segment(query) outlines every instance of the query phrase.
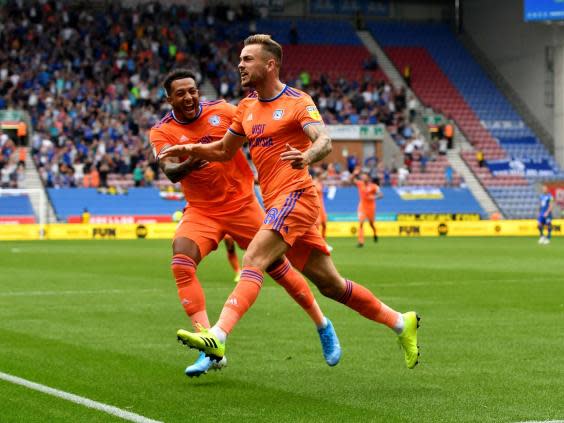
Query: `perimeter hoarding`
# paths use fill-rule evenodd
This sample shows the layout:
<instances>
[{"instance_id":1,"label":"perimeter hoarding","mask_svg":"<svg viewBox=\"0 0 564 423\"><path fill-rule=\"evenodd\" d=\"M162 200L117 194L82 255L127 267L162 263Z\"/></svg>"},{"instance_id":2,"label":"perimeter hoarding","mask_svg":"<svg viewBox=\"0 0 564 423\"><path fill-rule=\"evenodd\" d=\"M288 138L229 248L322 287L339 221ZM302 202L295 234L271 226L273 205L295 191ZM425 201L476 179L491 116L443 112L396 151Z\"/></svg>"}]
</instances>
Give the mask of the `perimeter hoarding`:
<instances>
[{"instance_id":1,"label":"perimeter hoarding","mask_svg":"<svg viewBox=\"0 0 564 423\"><path fill-rule=\"evenodd\" d=\"M379 237L419 237L456 236L538 236L537 224L535 220L506 220L448 221L410 221L380 222L376 224ZM172 223L168 224L55 224L45 225L44 239L55 240L122 239L172 239L177 224ZM40 226L35 224L0 225L0 240L40 240ZM358 224L354 222L328 222L326 234L330 237L351 237L356 235ZM560 236L564 235L564 219L553 220L553 236Z\"/></svg>"}]
</instances>

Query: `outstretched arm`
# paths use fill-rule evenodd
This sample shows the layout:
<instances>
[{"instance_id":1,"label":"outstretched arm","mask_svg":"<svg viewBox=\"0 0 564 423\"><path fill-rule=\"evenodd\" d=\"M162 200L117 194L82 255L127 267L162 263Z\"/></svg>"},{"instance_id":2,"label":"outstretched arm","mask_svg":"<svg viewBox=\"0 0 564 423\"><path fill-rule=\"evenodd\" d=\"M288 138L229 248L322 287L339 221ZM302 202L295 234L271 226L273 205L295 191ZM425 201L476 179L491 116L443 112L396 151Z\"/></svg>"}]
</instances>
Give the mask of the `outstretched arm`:
<instances>
[{"instance_id":1,"label":"outstretched arm","mask_svg":"<svg viewBox=\"0 0 564 423\"><path fill-rule=\"evenodd\" d=\"M312 146L304 152L294 148L287 144L287 150L280 155L281 159L285 161L291 161L292 168L299 169L303 169L309 165L325 158L332 150L331 140L325 126L321 124L309 124L303 130L312 142Z\"/></svg>"},{"instance_id":2,"label":"outstretched arm","mask_svg":"<svg viewBox=\"0 0 564 423\"><path fill-rule=\"evenodd\" d=\"M207 144L192 144L176 145L167 149L162 150L159 156L159 160L166 158L173 157L189 156L198 159L209 161L229 161L243 144L246 138L242 136L238 136L228 131L221 140Z\"/></svg>"}]
</instances>

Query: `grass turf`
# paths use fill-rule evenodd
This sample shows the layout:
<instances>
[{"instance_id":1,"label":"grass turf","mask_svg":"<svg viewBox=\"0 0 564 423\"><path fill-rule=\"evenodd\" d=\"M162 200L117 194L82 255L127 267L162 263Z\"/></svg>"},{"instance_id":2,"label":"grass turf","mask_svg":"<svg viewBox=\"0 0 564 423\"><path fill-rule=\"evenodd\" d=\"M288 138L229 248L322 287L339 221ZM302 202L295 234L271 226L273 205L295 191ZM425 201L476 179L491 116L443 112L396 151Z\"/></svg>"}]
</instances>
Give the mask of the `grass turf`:
<instances>
[{"instance_id":1,"label":"grass turf","mask_svg":"<svg viewBox=\"0 0 564 423\"><path fill-rule=\"evenodd\" d=\"M260 297L228 340L228 368L192 380L183 375L184 367L195 359L197 353L176 343L175 330L190 325L178 302L169 267L171 244L167 241L2 242L0 248L0 371L166 422L291 421L318 422L391 421L512 421L564 419L564 328L564 242L556 238L550 246L539 246L533 238L387 238L358 250L353 239L332 239L334 260L343 275L366 285L387 304L400 310L416 309L423 317L420 333L423 360L415 370L407 370L391 330L366 320L342 306L316 294L323 309L333 321L344 349L341 363L333 369L324 364L316 332L305 314L268 278ZM109 422L120 419L0 380L0 422L58 421ZM197 271L207 295L210 317L213 322L235 283L222 248L205 259Z\"/></svg>"}]
</instances>

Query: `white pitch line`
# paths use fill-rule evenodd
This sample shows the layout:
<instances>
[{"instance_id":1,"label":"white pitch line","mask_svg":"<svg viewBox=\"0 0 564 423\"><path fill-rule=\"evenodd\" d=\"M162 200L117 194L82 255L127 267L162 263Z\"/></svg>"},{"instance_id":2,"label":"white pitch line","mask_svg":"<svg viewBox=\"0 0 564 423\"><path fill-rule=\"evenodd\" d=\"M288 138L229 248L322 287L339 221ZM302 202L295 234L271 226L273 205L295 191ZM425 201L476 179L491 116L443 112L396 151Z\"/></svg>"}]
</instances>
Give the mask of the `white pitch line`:
<instances>
[{"instance_id":1,"label":"white pitch line","mask_svg":"<svg viewBox=\"0 0 564 423\"><path fill-rule=\"evenodd\" d=\"M33 291L16 291L0 292L0 297L34 296L52 296L75 295L107 294L119 294L133 292L133 290L115 289L102 289L98 290L69 290L59 291L55 290ZM155 292L160 290L152 288L153 289L145 289L135 290L136 293L143 292Z\"/></svg>"},{"instance_id":2,"label":"white pitch line","mask_svg":"<svg viewBox=\"0 0 564 423\"><path fill-rule=\"evenodd\" d=\"M531 421L515 422L518 423L564 423L564 420L544 420L540 421Z\"/></svg>"},{"instance_id":3,"label":"white pitch line","mask_svg":"<svg viewBox=\"0 0 564 423\"><path fill-rule=\"evenodd\" d=\"M119 408L95 401L63 391L56 389L5 373L0 372L0 379L34 390L48 394L65 400L110 414L135 423L163 423L163 422L151 419L145 417Z\"/></svg>"}]
</instances>

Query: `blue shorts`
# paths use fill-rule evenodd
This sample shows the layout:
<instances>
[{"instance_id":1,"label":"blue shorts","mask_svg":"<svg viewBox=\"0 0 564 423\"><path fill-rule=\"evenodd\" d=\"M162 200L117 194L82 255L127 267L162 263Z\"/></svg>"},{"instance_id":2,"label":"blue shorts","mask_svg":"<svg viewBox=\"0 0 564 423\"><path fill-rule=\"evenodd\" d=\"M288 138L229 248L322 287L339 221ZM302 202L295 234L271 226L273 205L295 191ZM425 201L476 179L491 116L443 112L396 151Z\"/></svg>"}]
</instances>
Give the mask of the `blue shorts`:
<instances>
[{"instance_id":1,"label":"blue shorts","mask_svg":"<svg viewBox=\"0 0 564 423\"><path fill-rule=\"evenodd\" d=\"M537 220L539 225L551 225L552 221L552 216L550 215L546 217L543 215L539 215Z\"/></svg>"}]
</instances>

